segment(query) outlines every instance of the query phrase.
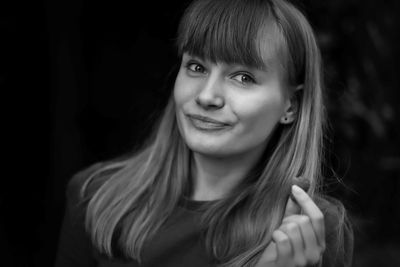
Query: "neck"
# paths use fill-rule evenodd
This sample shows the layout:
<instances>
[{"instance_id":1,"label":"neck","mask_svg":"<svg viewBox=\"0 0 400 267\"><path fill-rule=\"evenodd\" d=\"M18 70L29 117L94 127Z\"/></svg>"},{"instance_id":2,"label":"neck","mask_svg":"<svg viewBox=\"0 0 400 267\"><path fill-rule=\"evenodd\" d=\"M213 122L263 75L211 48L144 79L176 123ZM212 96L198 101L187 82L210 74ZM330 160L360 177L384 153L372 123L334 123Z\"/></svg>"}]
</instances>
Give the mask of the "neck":
<instances>
[{"instance_id":1,"label":"neck","mask_svg":"<svg viewBox=\"0 0 400 267\"><path fill-rule=\"evenodd\" d=\"M250 153L227 157L217 158L193 152L193 155L191 173L193 180L193 190L192 199L200 201L209 201L222 198L226 195L237 185L241 182L249 171L253 168L260 157L263 150L255 150Z\"/></svg>"}]
</instances>

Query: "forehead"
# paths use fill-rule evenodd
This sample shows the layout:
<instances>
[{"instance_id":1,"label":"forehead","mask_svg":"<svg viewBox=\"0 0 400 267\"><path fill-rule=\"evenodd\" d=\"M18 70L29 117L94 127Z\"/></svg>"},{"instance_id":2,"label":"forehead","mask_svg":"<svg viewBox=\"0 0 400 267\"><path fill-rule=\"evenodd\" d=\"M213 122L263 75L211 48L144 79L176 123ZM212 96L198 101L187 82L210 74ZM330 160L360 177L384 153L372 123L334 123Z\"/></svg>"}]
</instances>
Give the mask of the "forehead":
<instances>
[{"instance_id":1,"label":"forehead","mask_svg":"<svg viewBox=\"0 0 400 267\"><path fill-rule=\"evenodd\" d=\"M279 67L283 67L284 57L280 35L278 31L270 32L260 31L260 34L252 40L251 46L245 46L240 42L231 43L229 42L216 42L210 41L201 46L197 43L205 43L198 40L194 40L189 44L182 51L181 55L186 54L216 63L223 63L231 65L241 65L262 70Z\"/></svg>"},{"instance_id":2,"label":"forehead","mask_svg":"<svg viewBox=\"0 0 400 267\"><path fill-rule=\"evenodd\" d=\"M178 34L177 44L179 54L188 53L195 56L215 62L221 62L229 64L238 64L260 69L271 68L283 59L281 56L284 46L283 37L282 33L269 9L265 6L261 7L255 6L240 6L244 1L237 1L238 5L227 5L223 7L216 5L212 1L208 1L208 5L214 5L216 6L200 6L188 12L181 22ZM215 3L222 2L227 2L217 0Z\"/></svg>"}]
</instances>

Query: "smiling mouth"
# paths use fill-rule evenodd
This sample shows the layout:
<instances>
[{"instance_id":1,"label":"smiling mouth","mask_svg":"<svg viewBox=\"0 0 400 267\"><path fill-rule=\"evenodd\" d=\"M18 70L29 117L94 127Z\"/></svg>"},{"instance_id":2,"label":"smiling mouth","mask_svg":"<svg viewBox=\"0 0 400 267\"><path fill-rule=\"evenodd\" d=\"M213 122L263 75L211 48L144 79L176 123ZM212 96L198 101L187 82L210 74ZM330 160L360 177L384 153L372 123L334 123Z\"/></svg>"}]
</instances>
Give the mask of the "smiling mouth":
<instances>
[{"instance_id":1,"label":"smiling mouth","mask_svg":"<svg viewBox=\"0 0 400 267\"><path fill-rule=\"evenodd\" d=\"M198 115L194 115L190 114L187 116L192 125L197 129L205 131L218 131L226 129L232 127L230 124L222 122L212 119L211 118Z\"/></svg>"}]
</instances>

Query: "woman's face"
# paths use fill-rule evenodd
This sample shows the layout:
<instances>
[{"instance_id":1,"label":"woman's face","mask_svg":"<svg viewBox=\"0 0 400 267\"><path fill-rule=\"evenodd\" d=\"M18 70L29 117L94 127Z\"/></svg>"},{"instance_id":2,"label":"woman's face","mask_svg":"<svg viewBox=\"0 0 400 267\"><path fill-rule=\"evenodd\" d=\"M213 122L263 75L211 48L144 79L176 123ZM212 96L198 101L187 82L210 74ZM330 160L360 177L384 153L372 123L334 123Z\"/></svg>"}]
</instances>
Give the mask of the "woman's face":
<instances>
[{"instance_id":1,"label":"woman's face","mask_svg":"<svg viewBox=\"0 0 400 267\"><path fill-rule=\"evenodd\" d=\"M268 69L255 69L240 65L233 65L222 63L215 63L184 53L181 66L175 82L174 95L178 125L182 136L186 143L192 151L210 156L223 157L244 154L264 150L270 135L277 124L284 115L289 103L281 80L281 76L277 67Z\"/></svg>"}]
</instances>

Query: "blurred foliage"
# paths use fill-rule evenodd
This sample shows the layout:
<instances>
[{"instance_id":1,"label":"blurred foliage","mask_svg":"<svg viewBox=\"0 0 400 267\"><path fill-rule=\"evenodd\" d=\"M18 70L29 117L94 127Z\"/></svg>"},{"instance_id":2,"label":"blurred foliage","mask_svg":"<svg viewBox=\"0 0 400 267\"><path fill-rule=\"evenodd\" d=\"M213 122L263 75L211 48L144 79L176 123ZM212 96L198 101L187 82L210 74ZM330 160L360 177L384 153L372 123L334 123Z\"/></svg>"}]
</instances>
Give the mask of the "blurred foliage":
<instances>
[{"instance_id":1,"label":"blurred foliage","mask_svg":"<svg viewBox=\"0 0 400 267\"><path fill-rule=\"evenodd\" d=\"M398 24L395 9L395 1L383 1L379 3L371 0L363 1L358 0L348 1L342 0L338 1L307 1L312 10L306 10L314 25L320 44L325 65L325 77L329 96L328 109L334 129L341 138L355 149L363 152L372 151L371 155L382 171L398 171L400 167L398 148L399 144L399 128L396 122L399 109L395 102L399 99L398 56L398 50L395 41ZM381 157L377 163L375 160L378 153Z\"/></svg>"},{"instance_id":2,"label":"blurred foliage","mask_svg":"<svg viewBox=\"0 0 400 267\"><path fill-rule=\"evenodd\" d=\"M345 186L341 187L327 188L333 194L344 200L355 224L356 244L356 259L370 259L355 261L356 266L397 266L400 262L393 259L394 251L400 251L400 152L400 113L399 44L398 39L399 27L398 9L399 1L394 0L388 1L361 0L315 1L308 0L300 3L315 28L321 48L324 61L327 96L327 108L330 120L331 162ZM371 251L376 251L380 256L374 257ZM380 264L385 256L386 264ZM381 243L390 244L382 247Z\"/></svg>"}]
</instances>

